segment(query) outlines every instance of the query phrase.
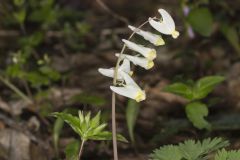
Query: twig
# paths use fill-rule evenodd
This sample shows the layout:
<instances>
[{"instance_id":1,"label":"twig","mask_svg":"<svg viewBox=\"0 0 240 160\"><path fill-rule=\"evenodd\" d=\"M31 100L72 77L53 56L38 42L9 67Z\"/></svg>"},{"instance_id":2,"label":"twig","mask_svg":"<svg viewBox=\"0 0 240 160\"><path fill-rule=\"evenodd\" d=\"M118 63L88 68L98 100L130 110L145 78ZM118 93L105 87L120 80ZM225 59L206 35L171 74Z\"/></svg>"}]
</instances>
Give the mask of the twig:
<instances>
[{"instance_id":1,"label":"twig","mask_svg":"<svg viewBox=\"0 0 240 160\"><path fill-rule=\"evenodd\" d=\"M116 96L115 92L112 92L112 130L113 148L114 156L114 160L118 160L118 154L117 145L117 141L116 124ZM119 56L118 57L116 65L114 71L113 85L116 86L117 78L117 72L121 61L121 57L126 48L126 45L124 44L121 51ZM134 36L137 31L138 30L134 30L132 34L129 36L128 40L129 40ZM148 20L147 20L138 27L137 28L139 29L144 26L144 25L148 23Z\"/></svg>"},{"instance_id":2,"label":"twig","mask_svg":"<svg viewBox=\"0 0 240 160\"><path fill-rule=\"evenodd\" d=\"M0 81L1 81L12 90L23 99L30 104L32 104L33 103L31 99L27 96L14 85L8 80L4 78L1 76L0 77Z\"/></svg>"},{"instance_id":3,"label":"twig","mask_svg":"<svg viewBox=\"0 0 240 160\"><path fill-rule=\"evenodd\" d=\"M97 3L107 12L115 18L121 21L126 24L130 24L129 23L128 19L124 17L119 15L112 10L105 4L101 1L103 0L96 0Z\"/></svg>"}]
</instances>

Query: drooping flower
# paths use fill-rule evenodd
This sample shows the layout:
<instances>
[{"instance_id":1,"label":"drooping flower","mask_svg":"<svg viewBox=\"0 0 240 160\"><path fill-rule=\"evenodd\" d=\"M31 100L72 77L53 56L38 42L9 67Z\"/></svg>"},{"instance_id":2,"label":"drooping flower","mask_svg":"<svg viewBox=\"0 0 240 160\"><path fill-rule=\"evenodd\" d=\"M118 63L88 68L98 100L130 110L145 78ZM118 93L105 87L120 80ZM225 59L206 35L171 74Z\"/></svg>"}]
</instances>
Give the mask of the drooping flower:
<instances>
[{"instance_id":1,"label":"drooping flower","mask_svg":"<svg viewBox=\"0 0 240 160\"><path fill-rule=\"evenodd\" d=\"M139 45L133 42L129 41L125 39L122 40L128 48L141 54L145 57L150 60L152 60L156 58L156 50L154 49L145 47L141 45Z\"/></svg>"},{"instance_id":2,"label":"drooping flower","mask_svg":"<svg viewBox=\"0 0 240 160\"><path fill-rule=\"evenodd\" d=\"M169 13L163 9L159 9L158 11L162 17L162 21L156 21L152 18L149 18L149 24L155 29L161 33L168 35L172 35L173 38L177 38L179 36L179 32L175 30L175 24L173 19Z\"/></svg>"},{"instance_id":3,"label":"drooping flower","mask_svg":"<svg viewBox=\"0 0 240 160\"><path fill-rule=\"evenodd\" d=\"M132 75L132 72L130 66L130 61L128 59L124 59L121 65L119 66L117 75L117 79L119 80L123 79L121 72L122 71L130 75ZM104 69L106 68L99 68L98 70L102 75L112 78L114 77L114 68Z\"/></svg>"},{"instance_id":4,"label":"drooping flower","mask_svg":"<svg viewBox=\"0 0 240 160\"><path fill-rule=\"evenodd\" d=\"M133 63L135 65L141 66L142 67L148 70L149 69L150 69L154 66L154 62L151 60L145 59L147 58L141 57L133 56L125 54L122 54L121 57L123 59L127 59ZM120 54L116 54L116 55L118 58Z\"/></svg>"},{"instance_id":5,"label":"drooping flower","mask_svg":"<svg viewBox=\"0 0 240 160\"><path fill-rule=\"evenodd\" d=\"M142 101L146 99L146 95L144 90L141 89L129 75L124 72L121 73L126 84L122 87L110 86L110 89L114 92L120 95L136 100L138 102Z\"/></svg>"},{"instance_id":6,"label":"drooping flower","mask_svg":"<svg viewBox=\"0 0 240 160\"><path fill-rule=\"evenodd\" d=\"M153 34L153 33L142 30L130 25L128 27L137 34L141 36L146 40L150 42L156 46L164 45L165 43L161 36L156 34Z\"/></svg>"}]
</instances>

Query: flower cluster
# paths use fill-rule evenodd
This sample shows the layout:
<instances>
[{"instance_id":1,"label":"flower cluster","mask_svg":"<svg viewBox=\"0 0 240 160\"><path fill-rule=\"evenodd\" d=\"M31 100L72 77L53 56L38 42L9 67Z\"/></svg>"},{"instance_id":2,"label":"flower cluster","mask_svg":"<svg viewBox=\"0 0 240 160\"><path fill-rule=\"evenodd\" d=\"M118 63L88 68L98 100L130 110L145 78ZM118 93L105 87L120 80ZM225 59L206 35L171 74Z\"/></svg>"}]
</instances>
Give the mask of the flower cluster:
<instances>
[{"instance_id":1,"label":"flower cluster","mask_svg":"<svg viewBox=\"0 0 240 160\"><path fill-rule=\"evenodd\" d=\"M98 70L102 75L116 79L117 85L111 86L110 85L110 89L114 92L118 94L135 100L138 102L145 100L146 96L145 91L140 88L131 77L133 73L130 66L131 63L137 66L139 66L147 70L153 68L154 64L153 60L156 58L157 54L155 49L146 47L142 45L137 44L129 40L123 39L124 46L121 52L116 54L121 65L120 66L116 65L116 68L112 68L108 69L99 68ZM147 22L156 30L161 33L166 35L170 35L174 38L177 38L179 36L179 32L175 30L175 24L172 18L168 12L163 9L159 9L158 11L161 15L161 19L157 19L156 17L152 18L150 17ZM140 29L141 27L137 28L129 25L128 27L133 31L133 35L136 33L151 43L155 46L165 45L165 43L162 37L159 35L146 31ZM123 53L126 46L129 49L140 54L134 56Z\"/></svg>"}]
</instances>

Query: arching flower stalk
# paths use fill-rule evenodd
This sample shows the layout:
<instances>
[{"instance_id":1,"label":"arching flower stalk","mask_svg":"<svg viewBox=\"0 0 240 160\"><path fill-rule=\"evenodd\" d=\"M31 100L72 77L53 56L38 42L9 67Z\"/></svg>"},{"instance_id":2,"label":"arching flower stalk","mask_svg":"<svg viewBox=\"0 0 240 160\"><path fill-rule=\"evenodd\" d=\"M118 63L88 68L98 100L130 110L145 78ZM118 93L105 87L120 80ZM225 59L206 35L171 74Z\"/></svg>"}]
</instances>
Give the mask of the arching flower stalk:
<instances>
[{"instance_id":1,"label":"arching flower stalk","mask_svg":"<svg viewBox=\"0 0 240 160\"><path fill-rule=\"evenodd\" d=\"M105 69L99 67L99 72L105 76L113 78L113 85L109 87L112 91L112 126L113 144L114 160L118 160L116 132L116 122L115 115L116 97L115 93L135 100L138 102L142 101L146 99L146 94L144 90L140 88L135 81L131 78L132 74L130 67L130 63L134 64L134 65L142 67L147 70L153 68L154 64L153 60L156 58L157 54L155 49L146 47L142 45L137 44L129 40L136 34L142 37L147 41L151 43L155 46L165 45L165 42L161 36L141 29L143 26L149 23L154 29L161 33L166 35L170 35L174 38L177 38L179 36L179 32L175 28L175 24L172 18L168 12L163 9L159 9L158 11L161 15L161 19L155 18L150 18L138 27L128 26L133 32L132 33L127 40L123 39L124 44L121 50L121 52L116 54L118 58L115 68ZM123 54L126 48L138 53L138 55L132 56L134 55Z\"/></svg>"}]
</instances>

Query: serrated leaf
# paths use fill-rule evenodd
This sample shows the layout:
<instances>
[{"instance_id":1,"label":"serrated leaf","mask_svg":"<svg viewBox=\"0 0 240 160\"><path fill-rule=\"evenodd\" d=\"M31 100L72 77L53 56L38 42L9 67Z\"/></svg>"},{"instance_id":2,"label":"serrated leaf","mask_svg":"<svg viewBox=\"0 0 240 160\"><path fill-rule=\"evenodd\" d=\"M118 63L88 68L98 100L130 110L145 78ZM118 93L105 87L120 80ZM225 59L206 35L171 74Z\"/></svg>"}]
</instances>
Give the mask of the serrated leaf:
<instances>
[{"instance_id":1,"label":"serrated leaf","mask_svg":"<svg viewBox=\"0 0 240 160\"><path fill-rule=\"evenodd\" d=\"M202 155L203 151L201 147L201 143L200 142L196 142L193 140L188 140L184 142L179 144L179 150L181 151L181 155L182 155L184 159L191 160L196 160Z\"/></svg>"},{"instance_id":2,"label":"serrated leaf","mask_svg":"<svg viewBox=\"0 0 240 160\"><path fill-rule=\"evenodd\" d=\"M208 109L206 105L200 102L191 102L193 103L189 103L185 108L186 113L188 118L193 124L196 128L201 129L205 129L203 128L210 129L211 125L203 118L206 117L208 114Z\"/></svg>"},{"instance_id":3,"label":"serrated leaf","mask_svg":"<svg viewBox=\"0 0 240 160\"><path fill-rule=\"evenodd\" d=\"M178 95L190 100L193 98L193 95L191 86L189 86L183 83L176 83L169 85L164 88L163 91L164 91L176 94L177 95Z\"/></svg>"},{"instance_id":4,"label":"serrated leaf","mask_svg":"<svg viewBox=\"0 0 240 160\"><path fill-rule=\"evenodd\" d=\"M180 143L177 145L168 145L164 146L159 149L154 150L154 153L150 155L150 160L206 160L209 158L208 155L213 152L217 151L217 150L227 146L228 145L228 141L226 141L221 138L216 138L212 139L208 138L209 139L204 139L202 142L193 140L187 140L182 143ZM223 160L221 159L215 159L218 160Z\"/></svg>"},{"instance_id":5,"label":"serrated leaf","mask_svg":"<svg viewBox=\"0 0 240 160\"><path fill-rule=\"evenodd\" d=\"M70 114L66 113L59 113L57 112L52 114L53 116L62 118L67 124L69 124L74 131L81 136L82 136L83 133L82 132L80 129L80 122L78 117L75 117Z\"/></svg>"},{"instance_id":6,"label":"serrated leaf","mask_svg":"<svg viewBox=\"0 0 240 160\"><path fill-rule=\"evenodd\" d=\"M210 36L212 32L213 28L213 17L209 9L207 8L196 8L191 10L187 18L187 20L194 30L203 36Z\"/></svg>"},{"instance_id":7,"label":"serrated leaf","mask_svg":"<svg viewBox=\"0 0 240 160\"><path fill-rule=\"evenodd\" d=\"M225 80L226 79L222 76L209 76L202 78L196 82L196 83L194 87L194 99L201 99L206 97L209 93L213 91L214 87Z\"/></svg>"},{"instance_id":8,"label":"serrated leaf","mask_svg":"<svg viewBox=\"0 0 240 160\"><path fill-rule=\"evenodd\" d=\"M80 146L80 145L79 141L76 140L66 146L65 152L66 158L68 160L78 160L78 154Z\"/></svg>"},{"instance_id":9,"label":"serrated leaf","mask_svg":"<svg viewBox=\"0 0 240 160\"><path fill-rule=\"evenodd\" d=\"M102 132L97 135L89 137L90 138L93 140L112 140L112 133L108 131L103 131L105 132ZM120 134L117 134L117 140L123 142L128 143L127 139Z\"/></svg>"},{"instance_id":10,"label":"serrated leaf","mask_svg":"<svg viewBox=\"0 0 240 160\"><path fill-rule=\"evenodd\" d=\"M127 124L129 135L130 138L133 143L134 143L135 139L134 138L134 129L136 122L137 117L139 113L139 108L140 106L138 102L137 104L137 102L133 100L129 100L128 103L126 111L126 116Z\"/></svg>"},{"instance_id":11,"label":"serrated leaf","mask_svg":"<svg viewBox=\"0 0 240 160\"><path fill-rule=\"evenodd\" d=\"M226 151L225 149L221 149L223 150L218 151L216 155L215 156L215 160L239 160L240 158L240 150L236 150Z\"/></svg>"},{"instance_id":12,"label":"serrated leaf","mask_svg":"<svg viewBox=\"0 0 240 160\"><path fill-rule=\"evenodd\" d=\"M210 152L212 152L227 146L229 145L229 142L226 140L222 140L224 139L216 137L212 139L210 138L208 138L203 140L201 146L202 144L202 147L205 152L205 153Z\"/></svg>"},{"instance_id":13,"label":"serrated leaf","mask_svg":"<svg viewBox=\"0 0 240 160\"><path fill-rule=\"evenodd\" d=\"M98 126L99 126L101 116L100 118L101 114L101 113L100 110L94 118L93 117L90 123L90 127L91 126L94 128Z\"/></svg>"},{"instance_id":14,"label":"serrated leaf","mask_svg":"<svg viewBox=\"0 0 240 160\"><path fill-rule=\"evenodd\" d=\"M165 145L167 146L160 147L160 149L155 150L153 154L150 155L150 160L181 160L182 158L182 156L178 146L170 145Z\"/></svg>"}]
</instances>

